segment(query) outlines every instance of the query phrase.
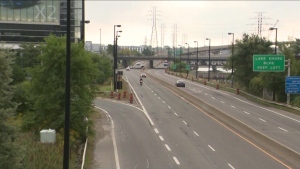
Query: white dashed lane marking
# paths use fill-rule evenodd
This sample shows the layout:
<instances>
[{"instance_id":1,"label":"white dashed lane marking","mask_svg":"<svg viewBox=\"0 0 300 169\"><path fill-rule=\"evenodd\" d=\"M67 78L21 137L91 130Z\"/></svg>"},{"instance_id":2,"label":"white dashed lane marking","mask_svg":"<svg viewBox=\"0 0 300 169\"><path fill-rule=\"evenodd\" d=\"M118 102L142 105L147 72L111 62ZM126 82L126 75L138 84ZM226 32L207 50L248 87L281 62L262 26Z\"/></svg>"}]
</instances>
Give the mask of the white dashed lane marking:
<instances>
[{"instance_id":1,"label":"white dashed lane marking","mask_svg":"<svg viewBox=\"0 0 300 169\"><path fill-rule=\"evenodd\" d=\"M194 134L197 136L199 136L197 132L194 131Z\"/></svg>"},{"instance_id":2,"label":"white dashed lane marking","mask_svg":"<svg viewBox=\"0 0 300 169\"><path fill-rule=\"evenodd\" d=\"M249 114L251 113L246 112L245 110L244 113Z\"/></svg>"},{"instance_id":3,"label":"white dashed lane marking","mask_svg":"<svg viewBox=\"0 0 300 169\"><path fill-rule=\"evenodd\" d=\"M177 165L180 165L180 163L176 157L173 157L174 160Z\"/></svg>"},{"instance_id":4,"label":"white dashed lane marking","mask_svg":"<svg viewBox=\"0 0 300 169\"><path fill-rule=\"evenodd\" d=\"M215 99L213 96L212 99Z\"/></svg>"},{"instance_id":5,"label":"white dashed lane marking","mask_svg":"<svg viewBox=\"0 0 300 169\"><path fill-rule=\"evenodd\" d=\"M166 144L165 145L166 149L169 151L171 151L170 147Z\"/></svg>"},{"instance_id":6,"label":"white dashed lane marking","mask_svg":"<svg viewBox=\"0 0 300 169\"><path fill-rule=\"evenodd\" d=\"M209 145L208 146L212 151L216 151Z\"/></svg>"},{"instance_id":7,"label":"white dashed lane marking","mask_svg":"<svg viewBox=\"0 0 300 169\"><path fill-rule=\"evenodd\" d=\"M157 134L158 133L160 132L156 129L158 128L154 128L154 130Z\"/></svg>"},{"instance_id":8,"label":"white dashed lane marking","mask_svg":"<svg viewBox=\"0 0 300 169\"><path fill-rule=\"evenodd\" d=\"M169 109L172 109L170 108L172 107L168 106Z\"/></svg>"},{"instance_id":9,"label":"white dashed lane marking","mask_svg":"<svg viewBox=\"0 0 300 169\"><path fill-rule=\"evenodd\" d=\"M286 132L289 132L287 130L280 127L277 127L280 129Z\"/></svg>"},{"instance_id":10,"label":"white dashed lane marking","mask_svg":"<svg viewBox=\"0 0 300 169\"><path fill-rule=\"evenodd\" d=\"M173 113L177 116L178 116L177 113Z\"/></svg>"},{"instance_id":11,"label":"white dashed lane marking","mask_svg":"<svg viewBox=\"0 0 300 169\"><path fill-rule=\"evenodd\" d=\"M161 136L158 137L161 139L159 140L164 141L164 138Z\"/></svg>"},{"instance_id":12,"label":"white dashed lane marking","mask_svg":"<svg viewBox=\"0 0 300 169\"><path fill-rule=\"evenodd\" d=\"M232 165L228 163L228 166L232 168L230 169L235 169Z\"/></svg>"},{"instance_id":13,"label":"white dashed lane marking","mask_svg":"<svg viewBox=\"0 0 300 169\"><path fill-rule=\"evenodd\" d=\"M186 125L188 124L184 121L182 122Z\"/></svg>"},{"instance_id":14,"label":"white dashed lane marking","mask_svg":"<svg viewBox=\"0 0 300 169\"><path fill-rule=\"evenodd\" d=\"M231 106L232 108L236 108L232 105Z\"/></svg>"},{"instance_id":15,"label":"white dashed lane marking","mask_svg":"<svg viewBox=\"0 0 300 169\"><path fill-rule=\"evenodd\" d=\"M263 119L260 118L258 119L264 122L267 122Z\"/></svg>"},{"instance_id":16,"label":"white dashed lane marking","mask_svg":"<svg viewBox=\"0 0 300 169\"><path fill-rule=\"evenodd\" d=\"M221 103L224 103L222 100Z\"/></svg>"}]
</instances>

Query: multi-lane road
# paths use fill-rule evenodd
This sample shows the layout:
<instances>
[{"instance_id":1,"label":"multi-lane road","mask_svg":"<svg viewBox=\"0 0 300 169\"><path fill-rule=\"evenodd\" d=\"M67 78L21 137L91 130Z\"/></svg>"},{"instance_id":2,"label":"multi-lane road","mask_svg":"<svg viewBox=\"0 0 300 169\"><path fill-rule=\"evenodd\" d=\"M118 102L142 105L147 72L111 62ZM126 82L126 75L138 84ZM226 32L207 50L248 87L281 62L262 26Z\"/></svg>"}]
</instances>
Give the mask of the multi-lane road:
<instances>
[{"instance_id":1,"label":"multi-lane road","mask_svg":"<svg viewBox=\"0 0 300 169\"><path fill-rule=\"evenodd\" d=\"M124 76L132 87L139 105L129 105L129 103L99 99L95 99L95 105L102 110L111 121L104 121L102 126L105 136L99 140L96 145L94 160L99 164L93 168L137 168L188 168L202 168L206 169L213 168L227 168L231 169L236 168L247 168L251 169L256 168L262 169L293 168L298 167L292 165L284 159L278 157L270 153L243 136L228 127L218 120L211 116L200 107L192 104L177 94L148 77L144 79L143 87L139 85L139 76L142 71L138 69L129 71L124 71ZM285 145L294 151L299 152L297 141L300 140L299 127L300 118L291 114L286 112L260 106L250 102L242 97L192 82L186 81L186 88L178 88L200 99L253 128L258 131ZM178 78L165 74L163 70L154 70L144 70L147 74L163 80L174 85Z\"/></svg>"}]
</instances>

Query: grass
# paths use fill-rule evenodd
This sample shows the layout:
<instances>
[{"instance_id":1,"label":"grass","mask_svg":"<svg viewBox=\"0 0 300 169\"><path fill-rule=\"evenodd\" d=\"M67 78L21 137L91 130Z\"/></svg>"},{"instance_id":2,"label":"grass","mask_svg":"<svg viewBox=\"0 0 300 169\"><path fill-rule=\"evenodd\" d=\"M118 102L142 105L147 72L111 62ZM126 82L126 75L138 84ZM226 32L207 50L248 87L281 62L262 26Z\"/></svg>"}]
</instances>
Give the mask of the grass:
<instances>
[{"instance_id":1,"label":"grass","mask_svg":"<svg viewBox=\"0 0 300 169\"><path fill-rule=\"evenodd\" d=\"M94 156L94 151L96 138L96 134L89 136L88 139L87 147L86 152L85 162L84 169L92 169L93 162ZM99 112L99 110L96 110L96 108L91 118L92 120L93 118L93 123L92 128L94 131L98 131L96 129L96 120L98 120L102 117L101 116Z\"/></svg>"}]
</instances>

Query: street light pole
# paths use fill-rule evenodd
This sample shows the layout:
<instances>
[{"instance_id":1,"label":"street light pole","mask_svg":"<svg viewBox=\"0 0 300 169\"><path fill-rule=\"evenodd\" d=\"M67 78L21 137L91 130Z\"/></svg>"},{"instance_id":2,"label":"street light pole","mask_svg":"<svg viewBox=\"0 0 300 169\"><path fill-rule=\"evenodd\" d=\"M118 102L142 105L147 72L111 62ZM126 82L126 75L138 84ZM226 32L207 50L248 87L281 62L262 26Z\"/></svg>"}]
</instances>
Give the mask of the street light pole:
<instances>
[{"instance_id":1,"label":"street light pole","mask_svg":"<svg viewBox=\"0 0 300 169\"><path fill-rule=\"evenodd\" d=\"M209 57L208 70L208 83L210 79L210 47L211 39L207 38L205 39L208 40L209 40Z\"/></svg>"},{"instance_id":2,"label":"street light pole","mask_svg":"<svg viewBox=\"0 0 300 169\"><path fill-rule=\"evenodd\" d=\"M274 52L276 56L277 52L277 28L270 27L269 30L274 30L274 28L276 32L275 43L275 52Z\"/></svg>"},{"instance_id":3,"label":"street light pole","mask_svg":"<svg viewBox=\"0 0 300 169\"><path fill-rule=\"evenodd\" d=\"M100 31L100 45L99 52L101 55L101 28Z\"/></svg>"},{"instance_id":4,"label":"street light pole","mask_svg":"<svg viewBox=\"0 0 300 169\"><path fill-rule=\"evenodd\" d=\"M198 79L198 41L194 41L196 44L197 42L197 54L196 67L196 79Z\"/></svg>"},{"instance_id":5,"label":"street light pole","mask_svg":"<svg viewBox=\"0 0 300 169\"><path fill-rule=\"evenodd\" d=\"M174 59L173 62L174 66L173 70L175 73L175 65L176 67L175 62L175 47L173 46Z\"/></svg>"},{"instance_id":6,"label":"street light pole","mask_svg":"<svg viewBox=\"0 0 300 169\"><path fill-rule=\"evenodd\" d=\"M189 43L184 43L188 45L188 65L190 63L189 60Z\"/></svg>"},{"instance_id":7,"label":"street light pole","mask_svg":"<svg viewBox=\"0 0 300 169\"><path fill-rule=\"evenodd\" d=\"M182 46L178 45L180 48L180 52L179 50L180 54L180 64L179 68L180 74L181 76L181 47Z\"/></svg>"},{"instance_id":8,"label":"street light pole","mask_svg":"<svg viewBox=\"0 0 300 169\"><path fill-rule=\"evenodd\" d=\"M232 65L231 79L231 87L233 87L233 61L234 47L234 33L228 33L228 35L233 35L232 46L232 59L231 57L232 61L231 65L232 63L231 67Z\"/></svg>"},{"instance_id":9,"label":"street light pole","mask_svg":"<svg viewBox=\"0 0 300 169\"><path fill-rule=\"evenodd\" d=\"M114 64L113 73L114 77L113 81L114 85L114 91L116 91L116 72L115 72L117 67L117 63L116 48L116 44L115 29L117 27L121 27L121 25L114 25L114 33L113 48L113 52Z\"/></svg>"}]
</instances>

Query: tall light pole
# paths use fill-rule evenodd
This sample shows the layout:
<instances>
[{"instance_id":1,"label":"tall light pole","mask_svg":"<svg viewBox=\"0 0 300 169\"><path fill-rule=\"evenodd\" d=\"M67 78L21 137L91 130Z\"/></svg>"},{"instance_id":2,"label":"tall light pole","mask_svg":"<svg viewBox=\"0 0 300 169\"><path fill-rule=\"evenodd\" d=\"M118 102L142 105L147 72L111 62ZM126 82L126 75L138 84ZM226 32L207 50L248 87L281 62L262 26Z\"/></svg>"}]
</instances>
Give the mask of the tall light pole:
<instances>
[{"instance_id":1,"label":"tall light pole","mask_svg":"<svg viewBox=\"0 0 300 169\"><path fill-rule=\"evenodd\" d=\"M85 24L87 24L91 22L88 20L83 20L79 23L81 23L81 42L82 40L84 44L85 42Z\"/></svg>"},{"instance_id":2,"label":"tall light pole","mask_svg":"<svg viewBox=\"0 0 300 169\"><path fill-rule=\"evenodd\" d=\"M190 63L189 60L189 43L184 43L188 45L188 65Z\"/></svg>"},{"instance_id":3,"label":"tall light pole","mask_svg":"<svg viewBox=\"0 0 300 169\"><path fill-rule=\"evenodd\" d=\"M99 52L101 55L101 28L100 31L100 45Z\"/></svg>"},{"instance_id":4,"label":"tall light pole","mask_svg":"<svg viewBox=\"0 0 300 169\"><path fill-rule=\"evenodd\" d=\"M63 165L63 169L69 169L69 156L70 150L69 152L70 144L70 100L71 96L70 91L71 81L70 83L71 71L71 40L70 42L71 36L71 5L70 0L68 0L67 3L67 29L66 56L66 69L65 88L65 116L64 127L64 146Z\"/></svg>"},{"instance_id":5,"label":"tall light pole","mask_svg":"<svg viewBox=\"0 0 300 169\"><path fill-rule=\"evenodd\" d=\"M275 43L275 56L277 53L277 28L270 27L269 30L274 30L275 28L276 32Z\"/></svg>"},{"instance_id":6,"label":"tall light pole","mask_svg":"<svg viewBox=\"0 0 300 169\"><path fill-rule=\"evenodd\" d=\"M194 43L197 43L197 54L196 67L196 79L198 79L198 41L194 41Z\"/></svg>"},{"instance_id":7,"label":"tall light pole","mask_svg":"<svg viewBox=\"0 0 300 169\"><path fill-rule=\"evenodd\" d=\"M232 46L232 59L231 57L232 61L231 65L232 63L231 67L232 69L231 76L231 87L233 87L233 61L234 47L234 33L228 33L228 35L233 35Z\"/></svg>"},{"instance_id":8,"label":"tall light pole","mask_svg":"<svg viewBox=\"0 0 300 169\"><path fill-rule=\"evenodd\" d=\"M180 52L179 50L180 56L180 64L179 68L180 74L181 76L181 47L182 46L178 45L180 48Z\"/></svg>"},{"instance_id":9,"label":"tall light pole","mask_svg":"<svg viewBox=\"0 0 300 169\"><path fill-rule=\"evenodd\" d=\"M276 56L277 52L277 49L276 51L277 47L277 28L271 27L270 26L269 30L274 30L275 28L276 32L275 43L275 52L274 52ZM275 89L273 92L273 101L275 101ZM289 95L286 96L289 98Z\"/></svg>"},{"instance_id":10,"label":"tall light pole","mask_svg":"<svg viewBox=\"0 0 300 169\"><path fill-rule=\"evenodd\" d=\"M117 61L116 46L116 42L115 31L116 33L115 28L117 27L121 27L121 25L114 25L114 34L113 47L113 51L114 65L113 71L114 79L113 78L114 86L114 91L116 91L116 71L115 73L117 66Z\"/></svg>"},{"instance_id":11,"label":"tall light pole","mask_svg":"<svg viewBox=\"0 0 300 169\"><path fill-rule=\"evenodd\" d=\"M210 47L211 39L207 38L205 39L208 40L209 40L209 57L208 70L208 83L210 79Z\"/></svg>"}]
</instances>

